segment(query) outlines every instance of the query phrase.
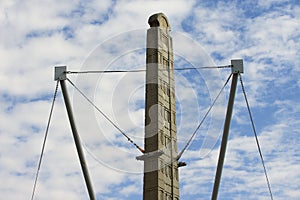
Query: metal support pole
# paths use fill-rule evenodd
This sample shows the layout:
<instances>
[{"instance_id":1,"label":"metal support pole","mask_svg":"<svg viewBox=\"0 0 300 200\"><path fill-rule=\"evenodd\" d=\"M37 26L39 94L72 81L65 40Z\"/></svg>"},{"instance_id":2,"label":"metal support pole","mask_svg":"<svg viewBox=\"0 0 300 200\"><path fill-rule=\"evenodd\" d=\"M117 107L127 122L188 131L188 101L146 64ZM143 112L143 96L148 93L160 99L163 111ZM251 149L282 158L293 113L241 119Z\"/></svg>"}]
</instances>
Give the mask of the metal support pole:
<instances>
[{"instance_id":1,"label":"metal support pole","mask_svg":"<svg viewBox=\"0 0 300 200\"><path fill-rule=\"evenodd\" d=\"M224 126L222 141L219 156L218 164L216 173L215 178L214 186L211 200L217 200L218 192L221 178L224 161L227 143L229 132L232 113L234 102L238 77L238 73L233 73L232 82L231 86L230 93L227 110Z\"/></svg>"},{"instance_id":2,"label":"metal support pole","mask_svg":"<svg viewBox=\"0 0 300 200\"><path fill-rule=\"evenodd\" d=\"M83 150L81 145L80 138L78 134L74 119L72 110L70 102L67 91L65 80L60 80L60 83L66 107L67 112L68 114L70 125L72 130L73 136L75 143L81 166L86 184L86 185L90 199L91 200L96 200L96 198L93 189L91 180L89 174L88 169Z\"/></svg>"}]
</instances>

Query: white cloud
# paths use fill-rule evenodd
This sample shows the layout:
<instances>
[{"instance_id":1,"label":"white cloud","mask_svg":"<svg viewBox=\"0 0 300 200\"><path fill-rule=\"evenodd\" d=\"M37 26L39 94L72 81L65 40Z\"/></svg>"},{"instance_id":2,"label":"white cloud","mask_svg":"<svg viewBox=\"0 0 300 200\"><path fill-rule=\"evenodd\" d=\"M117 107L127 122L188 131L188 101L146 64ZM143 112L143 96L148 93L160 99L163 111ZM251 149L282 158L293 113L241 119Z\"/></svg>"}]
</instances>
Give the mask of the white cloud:
<instances>
[{"instance_id":1,"label":"white cloud","mask_svg":"<svg viewBox=\"0 0 300 200\"><path fill-rule=\"evenodd\" d=\"M190 59L198 65L213 63L206 55L212 55L218 64L229 64L231 58L244 58L245 72L243 76L250 104L255 115L259 137L275 199L297 199L300 195L298 191L300 176L297 169L299 154L297 141L299 137L299 111L297 91L299 91L298 68L299 49L297 45L299 38L299 6L287 4L282 1L259 1L256 6L267 10L254 14L251 18L247 16L247 6L241 7L236 3L217 3L213 6L207 7L194 1L91 1L87 2L77 1L45 1L37 3L33 1L1 1L0 6L0 40L1 64L0 133L1 137L0 170L1 180L5 180L0 186L0 193L7 199L21 199L30 195L50 104L51 96L54 89L53 72L53 65L66 64L70 69L79 70L82 63L84 68L102 62L104 68L115 57L114 53L102 50L93 55L88 53L100 43L121 33L135 29L148 29L147 19L151 14L162 11L168 16L174 37L174 45L177 49L177 56ZM131 174L120 172L120 169L142 172L142 163L137 163L135 157L138 152L131 148L126 150L127 141L102 118L96 115L92 108L88 118L80 118L78 126L84 142L95 139L94 133L101 127L95 146L87 147L93 154L86 153L95 189L100 199L140 198L142 194L142 174ZM85 199L87 196L61 95L59 95L51 125L37 188L37 199ZM244 105L243 97L238 89L233 119L220 194L220 199L238 199L247 194L248 199L269 198L262 169ZM95 97L96 103L124 129L137 138L142 137L143 109L131 110L126 107L132 98L140 100L144 98L141 90L137 90L137 94L130 91L139 88L143 81L138 78L128 77L132 81L125 85L126 77L116 76L101 79ZM200 143L194 143L182 158L188 160L188 166L180 170L182 199L207 198L211 193L218 153L217 145L210 154L200 159ZM113 67L123 63L129 69L132 65L142 67L145 57L129 52L125 49L145 45L144 37L137 37L137 44L131 43L124 37L119 37L115 45L123 44L120 52L126 56L118 58ZM192 90L184 90L189 86L196 90L209 90L212 99L217 91L208 86L198 86L195 81L189 84L182 82L177 88L183 104L191 104ZM94 80L98 80L98 75L90 79L86 74L81 80L77 79L77 83L90 95L95 91L89 91ZM193 40L188 46L176 39L176 31L186 30ZM213 83L222 85L228 71L220 71L219 75L206 73L204 78L214 78ZM193 116L185 114L183 124L191 130ZM84 112L88 105L82 100L77 102L78 113ZM202 49L200 58L192 42L200 44ZM104 166L94 159L92 155L109 163L110 167ZM195 141L200 142L204 137L201 132ZM189 136L190 132L180 132L180 137ZM218 106L216 114L222 113L223 107ZM201 105L199 112L204 112L205 106ZM103 55L102 60L97 60L99 53ZM112 140L118 147L109 145ZM196 105L185 108L195 109ZM182 115L189 110L183 109Z\"/></svg>"}]
</instances>

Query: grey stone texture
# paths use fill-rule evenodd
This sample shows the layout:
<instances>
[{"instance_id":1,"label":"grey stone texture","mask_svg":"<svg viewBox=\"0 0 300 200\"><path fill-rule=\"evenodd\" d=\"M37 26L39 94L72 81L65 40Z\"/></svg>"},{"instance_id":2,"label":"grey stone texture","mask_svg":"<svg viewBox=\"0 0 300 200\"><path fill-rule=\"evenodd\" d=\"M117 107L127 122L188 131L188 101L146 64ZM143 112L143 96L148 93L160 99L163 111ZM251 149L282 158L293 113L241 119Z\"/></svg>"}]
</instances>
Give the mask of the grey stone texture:
<instances>
[{"instance_id":1,"label":"grey stone texture","mask_svg":"<svg viewBox=\"0 0 300 200\"><path fill-rule=\"evenodd\" d=\"M151 16L148 21L150 27L147 31L146 69L146 99L145 122L145 146L144 167L144 177L143 200L179 200L179 187L178 164L175 158L178 153L177 140L176 117L175 85L174 82L174 64L172 39L169 34L170 30L169 23L166 16L160 12Z\"/></svg>"}]
</instances>

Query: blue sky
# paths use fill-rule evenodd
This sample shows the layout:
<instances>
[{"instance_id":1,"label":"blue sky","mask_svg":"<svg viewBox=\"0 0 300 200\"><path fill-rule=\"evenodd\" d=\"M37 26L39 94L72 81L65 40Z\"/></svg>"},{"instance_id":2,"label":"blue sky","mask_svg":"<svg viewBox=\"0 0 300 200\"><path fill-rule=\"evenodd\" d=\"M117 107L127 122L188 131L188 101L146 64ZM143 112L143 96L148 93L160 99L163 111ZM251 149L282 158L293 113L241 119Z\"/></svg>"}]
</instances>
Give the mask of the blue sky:
<instances>
[{"instance_id":1,"label":"blue sky","mask_svg":"<svg viewBox=\"0 0 300 200\"><path fill-rule=\"evenodd\" d=\"M164 12L169 19L174 46L175 67L229 65L231 59L240 58L244 60L244 82L253 114L273 193L275 199L300 199L300 163L299 136L300 108L299 104L300 6L298 1L279 0L233 1L128 1L122 0L82 1L78 0L54 1L11 1L0 1L0 53L1 57L0 92L0 192L5 199L29 199L31 194L55 84L53 77L55 65L67 65L69 70L142 69L145 65L145 38L148 16L158 12ZM73 89L69 87L80 135L83 141L93 183L98 199L142 199L142 163L134 159L139 153ZM240 85L238 86L227 152L219 195L220 199L270 199L261 163L251 128ZM88 199L60 91L55 106L44 157L37 185L36 199ZM143 146L143 126L144 74L132 74L96 75L69 75L71 79L108 115L140 145ZM229 91L227 86L217 106L182 159L189 164L180 170L180 187L181 199L210 199L218 156L221 130ZM210 103L231 72L227 69L209 71L199 70L194 73L176 71L176 84L178 135L179 150L198 124Z\"/></svg>"}]
</instances>

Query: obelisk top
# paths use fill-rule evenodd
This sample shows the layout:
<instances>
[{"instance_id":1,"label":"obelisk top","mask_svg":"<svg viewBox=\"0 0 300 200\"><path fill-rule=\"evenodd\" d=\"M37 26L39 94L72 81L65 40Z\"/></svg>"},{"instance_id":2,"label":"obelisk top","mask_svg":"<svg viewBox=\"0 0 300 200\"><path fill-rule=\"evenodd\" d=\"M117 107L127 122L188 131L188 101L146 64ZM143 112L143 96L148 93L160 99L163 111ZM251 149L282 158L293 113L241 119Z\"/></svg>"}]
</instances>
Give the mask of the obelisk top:
<instances>
[{"instance_id":1,"label":"obelisk top","mask_svg":"<svg viewBox=\"0 0 300 200\"><path fill-rule=\"evenodd\" d=\"M162 13L158 13L151 15L149 18L148 23L150 26L151 27L155 27L166 28L167 31L170 31L170 28L168 20L166 16Z\"/></svg>"}]
</instances>

